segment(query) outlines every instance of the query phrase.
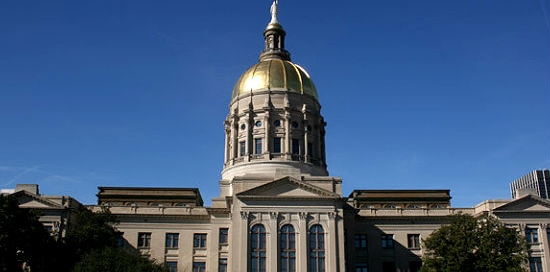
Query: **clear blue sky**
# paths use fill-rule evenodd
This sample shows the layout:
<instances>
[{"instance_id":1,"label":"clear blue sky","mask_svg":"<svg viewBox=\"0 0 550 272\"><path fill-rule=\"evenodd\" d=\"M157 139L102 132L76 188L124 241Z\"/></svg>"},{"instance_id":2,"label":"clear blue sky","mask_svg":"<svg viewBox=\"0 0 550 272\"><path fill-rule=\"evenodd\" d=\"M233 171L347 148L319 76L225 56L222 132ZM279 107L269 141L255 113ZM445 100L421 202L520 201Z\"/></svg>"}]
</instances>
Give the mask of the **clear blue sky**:
<instances>
[{"instance_id":1,"label":"clear blue sky","mask_svg":"<svg viewBox=\"0 0 550 272\"><path fill-rule=\"evenodd\" d=\"M217 195L223 156L223 123L234 84L242 72L255 63L263 44L263 31L270 18L268 0L220 1L105 1L7 1L0 2L0 188L14 188L16 183L38 183L43 194L72 195L85 204L96 203L97 186L199 187L207 204ZM323 114L328 123L326 139L329 173L344 178L344 196L356 189L451 189L453 206L468 207L486 199L509 198L509 182L531 170L550 167L550 76L549 0L478 0L444 1L431 0L351 1L280 0L279 20L287 32L286 44L295 62L308 69L318 89Z\"/></svg>"}]
</instances>

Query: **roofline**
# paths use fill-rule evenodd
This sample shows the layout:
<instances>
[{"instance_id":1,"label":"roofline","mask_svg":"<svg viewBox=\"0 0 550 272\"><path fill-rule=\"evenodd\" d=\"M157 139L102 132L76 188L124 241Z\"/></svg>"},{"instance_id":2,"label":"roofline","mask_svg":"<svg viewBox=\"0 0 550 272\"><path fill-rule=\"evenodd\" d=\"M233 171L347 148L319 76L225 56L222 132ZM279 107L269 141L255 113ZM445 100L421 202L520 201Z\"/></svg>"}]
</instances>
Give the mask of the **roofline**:
<instances>
[{"instance_id":1,"label":"roofline","mask_svg":"<svg viewBox=\"0 0 550 272\"><path fill-rule=\"evenodd\" d=\"M172 187L114 187L102 186L98 186L99 191L100 190L109 189L117 190L119 189L128 190L139 190L146 189L150 190L152 189L157 190L161 190L180 191L187 191L191 190L196 191L194 190L199 191L199 188L192 188Z\"/></svg>"}]
</instances>

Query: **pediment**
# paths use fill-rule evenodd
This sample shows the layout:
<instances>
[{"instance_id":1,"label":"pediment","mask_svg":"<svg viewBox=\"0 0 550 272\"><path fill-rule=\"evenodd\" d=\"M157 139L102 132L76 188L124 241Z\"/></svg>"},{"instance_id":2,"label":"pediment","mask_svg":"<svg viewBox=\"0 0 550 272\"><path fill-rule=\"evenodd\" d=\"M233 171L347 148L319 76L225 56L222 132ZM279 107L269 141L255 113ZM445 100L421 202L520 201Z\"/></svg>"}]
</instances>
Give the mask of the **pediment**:
<instances>
[{"instance_id":1,"label":"pediment","mask_svg":"<svg viewBox=\"0 0 550 272\"><path fill-rule=\"evenodd\" d=\"M44 209L60 209L64 208L63 206L34 194L24 191L20 191L12 195L18 200L19 207L23 208Z\"/></svg>"},{"instance_id":2,"label":"pediment","mask_svg":"<svg viewBox=\"0 0 550 272\"><path fill-rule=\"evenodd\" d=\"M285 177L268 183L237 194L237 197L242 198L340 198L337 194L324 189L290 177Z\"/></svg>"},{"instance_id":3,"label":"pediment","mask_svg":"<svg viewBox=\"0 0 550 272\"><path fill-rule=\"evenodd\" d=\"M550 212L550 201L539 197L534 195L528 195L518 199L510 202L494 209L495 212L516 212L520 211L535 212Z\"/></svg>"}]
</instances>

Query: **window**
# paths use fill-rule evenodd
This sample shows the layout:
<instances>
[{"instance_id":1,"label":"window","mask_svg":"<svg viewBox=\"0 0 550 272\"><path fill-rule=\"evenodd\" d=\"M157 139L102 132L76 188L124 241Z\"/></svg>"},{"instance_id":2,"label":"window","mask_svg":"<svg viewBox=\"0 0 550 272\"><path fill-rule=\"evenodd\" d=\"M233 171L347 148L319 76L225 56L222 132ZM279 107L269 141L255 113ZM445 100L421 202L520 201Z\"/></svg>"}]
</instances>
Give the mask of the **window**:
<instances>
[{"instance_id":1,"label":"window","mask_svg":"<svg viewBox=\"0 0 550 272\"><path fill-rule=\"evenodd\" d=\"M322 226L318 225L315 225L310 228L309 239L309 272L325 272L325 262L324 264L325 259L324 238L324 232Z\"/></svg>"},{"instance_id":2,"label":"window","mask_svg":"<svg viewBox=\"0 0 550 272\"><path fill-rule=\"evenodd\" d=\"M138 248L146 248L150 247L151 233L140 233L142 232L138 233Z\"/></svg>"},{"instance_id":3,"label":"window","mask_svg":"<svg viewBox=\"0 0 550 272\"><path fill-rule=\"evenodd\" d=\"M221 258L219 259L218 272L227 272L227 259L225 258Z\"/></svg>"},{"instance_id":4,"label":"window","mask_svg":"<svg viewBox=\"0 0 550 272\"><path fill-rule=\"evenodd\" d=\"M239 142L240 152L240 156L244 156L246 153L246 146L245 141L241 141Z\"/></svg>"},{"instance_id":5,"label":"window","mask_svg":"<svg viewBox=\"0 0 550 272\"><path fill-rule=\"evenodd\" d=\"M260 121L256 121L255 123L256 127L261 127L262 126L262 122Z\"/></svg>"},{"instance_id":6,"label":"window","mask_svg":"<svg viewBox=\"0 0 550 272\"><path fill-rule=\"evenodd\" d=\"M276 136L273 140L273 153L281 153L281 138L277 137Z\"/></svg>"},{"instance_id":7,"label":"window","mask_svg":"<svg viewBox=\"0 0 550 272\"><path fill-rule=\"evenodd\" d=\"M280 248L281 268L280 272L296 272L295 263L296 258L295 241L295 231L292 225L285 225L281 228L280 235Z\"/></svg>"},{"instance_id":8,"label":"window","mask_svg":"<svg viewBox=\"0 0 550 272\"><path fill-rule=\"evenodd\" d=\"M228 244L228 228L220 228L219 231L219 243L220 245L224 245Z\"/></svg>"},{"instance_id":9,"label":"window","mask_svg":"<svg viewBox=\"0 0 550 272\"><path fill-rule=\"evenodd\" d=\"M369 271L367 269L367 265L368 267L367 263L361 262L357 262L355 268L355 272L365 272Z\"/></svg>"},{"instance_id":10,"label":"window","mask_svg":"<svg viewBox=\"0 0 550 272\"><path fill-rule=\"evenodd\" d=\"M420 235L418 234L409 234L407 235L408 241L408 248L411 249L420 249Z\"/></svg>"},{"instance_id":11,"label":"window","mask_svg":"<svg viewBox=\"0 0 550 272\"><path fill-rule=\"evenodd\" d=\"M116 236L117 242L117 246L119 247L123 247L126 243L126 241L123 236L124 236L124 233L122 232L117 231Z\"/></svg>"},{"instance_id":12,"label":"window","mask_svg":"<svg viewBox=\"0 0 550 272\"><path fill-rule=\"evenodd\" d=\"M264 226L260 224L253 226L251 230L250 237L250 262L251 272L266 272L266 232Z\"/></svg>"},{"instance_id":13,"label":"window","mask_svg":"<svg viewBox=\"0 0 550 272\"><path fill-rule=\"evenodd\" d=\"M177 261L168 261L166 262L165 263L166 266L170 272L177 272Z\"/></svg>"},{"instance_id":14,"label":"window","mask_svg":"<svg viewBox=\"0 0 550 272\"><path fill-rule=\"evenodd\" d=\"M274 124L275 127L277 127L281 126L281 121L279 120L275 120L273 124Z\"/></svg>"},{"instance_id":15,"label":"window","mask_svg":"<svg viewBox=\"0 0 550 272\"><path fill-rule=\"evenodd\" d=\"M204 272L206 271L205 266L205 262L193 262L193 272Z\"/></svg>"},{"instance_id":16,"label":"window","mask_svg":"<svg viewBox=\"0 0 550 272\"><path fill-rule=\"evenodd\" d=\"M298 139L292 139L292 154L298 155L300 152L300 140Z\"/></svg>"},{"instance_id":17,"label":"window","mask_svg":"<svg viewBox=\"0 0 550 272\"><path fill-rule=\"evenodd\" d=\"M367 248L367 235L365 234L356 234L354 237L355 248Z\"/></svg>"},{"instance_id":18,"label":"window","mask_svg":"<svg viewBox=\"0 0 550 272\"><path fill-rule=\"evenodd\" d=\"M260 138L256 138L255 140L254 138L255 146L255 154L262 154L262 139Z\"/></svg>"},{"instance_id":19,"label":"window","mask_svg":"<svg viewBox=\"0 0 550 272\"><path fill-rule=\"evenodd\" d=\"M166 233L165 247L168 248L178 248L179 233Z\"/></svg>"},{"instance_id":20,"label":"window","mask_svg":"<svg viewBox=\"0 0 550 272\"><path fill-rule=\"evenodd\" d=\"M543 272L542 265L542 261L541 257L530 257L529 260L530 272Z\"/></svg>"},{"instance_id":21,"label":"window","mask_svg":"<svg viewBox=\"0 0 550 272\"><path fill-rule=\"evenodd\" d=\"M534 244L539 242L538 239L538 229L536 228L526 228L525 231L525 235L528 243Z\"/></svg>"},{"instance_id":22,"label":"window","mask_svg":"<svg viewBox=\"0 0 550 272\"><path fill-rule=\"evenodd\" d=\"M312 156L313 154L313 144L309 142L308 144L307 142L307 154L308 156Z\"/></svg>"},{"instance_id":23,"label":"window","mask_svg":"<svg viewBox=\"0 0 550 272\"><path fill-rule=\"evenodd\" d=\"M199 234L194 234L194 248L205 248L206 246L206 242L207 234L201 233L197 233Z\"/></svg>"},{"instance_id":24,"label":"window","mask_svg":"<svg viewBox=\"0 0 550 272\"><path fill-rule=\"evenodd\" d=\"M382 248L393 248L394 246L393 234L382 234L381 237L381 244Z\"/></svg>"}]
</instances>

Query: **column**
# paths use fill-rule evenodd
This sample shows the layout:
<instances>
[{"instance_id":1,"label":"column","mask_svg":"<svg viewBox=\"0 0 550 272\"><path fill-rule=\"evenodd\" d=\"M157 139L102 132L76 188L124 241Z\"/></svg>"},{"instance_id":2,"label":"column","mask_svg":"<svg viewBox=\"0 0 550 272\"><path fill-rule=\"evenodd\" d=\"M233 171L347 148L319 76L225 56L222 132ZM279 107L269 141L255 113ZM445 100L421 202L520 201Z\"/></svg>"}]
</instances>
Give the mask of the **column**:
<instances>
[{"instance_id":1,"label":"column","mask_svg":"<svg viewBox=\"0 0 550 272\"><path fill-rule=\"evenodd\" d=\"M550 268L550 239L548 230L549 226L549 224L545 223L542 224L541 223L539 227L540 231L539 240L542 244L543 250L543 256L542 260L543 264L543 267L548 268Z\"/></svg>"},{"instance_id":2,"label":"column","mask_svg":"<svg viewBox=\"0 0 550 272\"><path fill-rule=\"evenodd\" d=\"M308 212L299 212L299 219L298 228L299 232L297 233L296 246L296 271L307 271L309 255L308 254L308 240L309 230L307 226L307 222Z\"/></svg>"},{"instance_id":3,"label":"column","mask_svg":"<svg viewBox=\"0 0 550 272\"><path fill-rule=\"evenodd\" d=\"M291 119L290 117L290 113L287 111L285 114L285 144L282 150L286 155L285 154L285 159L287 160L291 160L291 152L292 152L291 148L292 144L291 145L290 128Z\"/></svg>"},{"instance_id":4,"label":"column","mask_svg":"<svg viewBox=\"0 0 550 272\"><path fill-rule=\"evenodd\" d=\"M238 118L236 117L234 117L232 121L232 146L232 155L231 157L232 161L232 165L234 161L239 155L238 150L239 146L238 141L238 128L239 130L238 123Z\"/></svg>"},{"instance_id":5,"label":"column","mask_svg":"<svg viewBox=\"0 0 550 272\"><path fill-rule=\"evenodd\" d=\"M248 271L248 239L249 241L248 234L248 227L249 212L240 211L240 217L239 226L240 228L237 235L237 231L235 231L236 235L232 239L234 245L236 245L232 251L233 255L231 261L232 271Z\"/></svg>"},{"instance_id":6,"label":"column","mask_svg":"<svg viewBox=\"0 0 550 272\"><path fill-rule=\"evenodd\" d=\"M226 166L230 159L229 157L230 151L230 135L231 131L230 129L230 125L228 121L226 121L225 124L224 129L225 127L225 132L224 151L224 166L225 164Z\"/></svg>"},{"instance_id":7,"label":"column","mask_svg":"<svg viewBox=\"0 0 550 272\"><path fill-rule=\"evenodd\" d=\"M333 271L337 272L340 271L338 267L338 260L339 254L337 234L338 229L336 225L336 212L328 212L328 220L327 225L329 229L327 231L327 242L325 246L325 250L327 271Z\"/></svg>"},{"instance_id":8,"label":"column","mask_svg":"<svg viewBox=\"0 0 550 272\"><path fill-rule=\"evenodd\" d=\"M279 265L278 258L278 216L279 216L278 212L270 212L269 231L266 241L268 248L265 249L267 250L266 267L267 271L278 271L278 263Z\"/></svg>"},{"instance_id":9,"label":"column","mask_svg":"<svg viewBox=\"0 0 550 272\"><path fill-rule=\"evenodd\" d=\"M263 153L268 153L268 158L270 159L271 144L270 129L271 125L270 120L270 113L267 111L264 116L264 137L265 139L262 147L263 151Z\"/></svg>"}]
</instances>

